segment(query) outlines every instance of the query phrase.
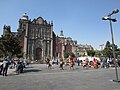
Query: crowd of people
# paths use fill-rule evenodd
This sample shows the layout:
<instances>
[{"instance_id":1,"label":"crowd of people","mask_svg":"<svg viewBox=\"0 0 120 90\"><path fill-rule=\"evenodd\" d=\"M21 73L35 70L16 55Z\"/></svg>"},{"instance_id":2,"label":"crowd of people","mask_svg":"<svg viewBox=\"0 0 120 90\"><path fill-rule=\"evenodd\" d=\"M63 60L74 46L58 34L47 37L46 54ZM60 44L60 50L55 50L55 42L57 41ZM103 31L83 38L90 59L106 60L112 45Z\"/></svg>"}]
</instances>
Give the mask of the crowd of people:
<instances>
[{"instance_id":1,"label":"crowd of people","mask_svg":"<svg viewBox=\"0 0 120 90\"><path fill-rule=\"evenodd\" d=\"M96 58L92 58L91 60L88 58L80 59L82 58L73 58L71 55L70 57L65 59L61 58L60 58L56 60L55 61L48 58L46 58L45 62L46 62L48 69L52 69L53 64L59 65L60 70L64 70L65 65L66 66L69 66L70 68L70 69L74 70L74 66L76 65L81 67L80 68L82 67L83 69L96 68L94 69L103 68L108 68L114 66L115 66L115 62L116 62L118 67L120 67L120 61L111 59L101 59L103 60ZM8 59L10 58L5 58L0 64L0 75L7 76L8 70L8 68L15 68L16 75L17 74L19 74L23 72L23 70L28 63L23 61L24 60L15 60L17 61L13 60Z\"/></svg>"},{"instance_id":2,"label":"crowd of people","mask_svg":"<svg viewBox=\"0 0 120 90\"><path fill-rule=\"evenodd\" d=\"M87 58L86 58L82 60L78 58L74 58L70 56L70 57L65 59L61 58L60 58L57 60L55 60L56 61L58 62L55 63L54 61L54 60L50 60L50 59L47 58L47 63L45 64L47 64L49 69L53 68L52 67L52 64L55 64L59 65L60 69L63 70L64 70L64 66L69 66L71 70L72 68L74 71L74 66L76 65L80 66L84 69L95 68L96 69L101 68L105 68L114 67L115 66L115 62L116 62L118 67L120 67L120 60L119 62L116 60L106 58L108 59L101 59L103 60L96 58L92 58L92 60L90 60Z\"/></svg>"},{"instance_id":3,"label":"crowd of people","mask_svg":"<svg viewBox=\"0 0 120 90\"><path fill-rule=\"evenodd\" d=\"M23 72L23 70L25 67L26 62L25 64L22 60L17 60L15 61L8 58L5 58L2 62L1 60L0 67L0 75L7 76L9 67L10 69L13 68L15 69L16 74L24 73Z\"/></svg>"}]
</instances>

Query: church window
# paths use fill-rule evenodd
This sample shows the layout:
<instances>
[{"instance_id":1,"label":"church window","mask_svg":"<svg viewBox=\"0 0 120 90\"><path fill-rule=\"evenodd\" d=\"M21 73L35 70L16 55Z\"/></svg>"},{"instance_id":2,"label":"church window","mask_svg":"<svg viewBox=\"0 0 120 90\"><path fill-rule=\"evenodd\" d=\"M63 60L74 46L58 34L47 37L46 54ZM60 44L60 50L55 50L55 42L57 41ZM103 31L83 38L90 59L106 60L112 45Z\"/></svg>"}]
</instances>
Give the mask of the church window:
<instances>
[{"instance_id":1,"label":"church window","mask_svg":"<svg viewBox=\"0 0 120 90\"><path fill-rule=\"evenodd\" d=\"M26 24L23 24L23 29L26 30Z\"/></svg>"}]
</instances>

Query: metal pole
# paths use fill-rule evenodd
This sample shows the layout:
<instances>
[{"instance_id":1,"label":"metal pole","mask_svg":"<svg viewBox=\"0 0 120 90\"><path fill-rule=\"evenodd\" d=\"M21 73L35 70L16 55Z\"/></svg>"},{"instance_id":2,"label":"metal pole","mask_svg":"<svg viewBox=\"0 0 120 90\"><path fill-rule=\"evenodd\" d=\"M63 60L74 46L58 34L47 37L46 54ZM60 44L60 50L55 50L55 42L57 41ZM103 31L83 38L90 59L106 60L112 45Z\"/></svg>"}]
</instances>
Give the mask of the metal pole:
<instances>
[{"instance_id":1,"label":"metal pole","mask_svg":"<svg viewBox=\"0 0 120 90\"><path fill-rule=\"evenodd\" d=\"M114 60L115 68L116 76L116 80L114 80L112 81L119 82L118 77L117 62L116 63L115 53L114 40L113 31L112 26L112 22L113 21L109 20L110 21L110 25L111 33L112 41L113 53ZM111 15L110 18L111 20Z\"/></svg>"}]
</instances>

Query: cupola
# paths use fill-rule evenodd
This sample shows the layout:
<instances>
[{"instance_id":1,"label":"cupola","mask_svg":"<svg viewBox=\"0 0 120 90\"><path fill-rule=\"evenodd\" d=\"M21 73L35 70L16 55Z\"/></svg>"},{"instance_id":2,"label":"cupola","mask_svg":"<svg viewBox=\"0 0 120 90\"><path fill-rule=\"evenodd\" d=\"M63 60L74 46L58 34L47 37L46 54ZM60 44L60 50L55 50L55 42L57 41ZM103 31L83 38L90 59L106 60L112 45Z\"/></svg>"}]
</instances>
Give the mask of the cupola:
<instances>
[{"instance_id":1,"label":"cupola","mask_svg":"<svg viewBox=\"0 0 120 90\"><path fill-rule=\"evenodd\" d=\"M29 18L26 12L25 15L24 13L21 19L26 20L30 19Z\"/></svg>"}]
</instances>

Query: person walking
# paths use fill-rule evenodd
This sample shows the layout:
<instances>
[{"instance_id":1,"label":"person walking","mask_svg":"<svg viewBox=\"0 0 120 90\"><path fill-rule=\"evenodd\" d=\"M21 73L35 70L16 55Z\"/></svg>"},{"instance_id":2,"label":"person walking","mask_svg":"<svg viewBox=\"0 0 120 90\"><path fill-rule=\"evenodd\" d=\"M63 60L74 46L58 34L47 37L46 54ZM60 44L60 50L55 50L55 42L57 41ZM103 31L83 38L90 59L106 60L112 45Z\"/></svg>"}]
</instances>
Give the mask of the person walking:
<instances>
[{"instance_id":1,"label":"person walking","mask_svg":"<svg viewBox=\"0 0 120 90\"><path fill-rule=\"evenodd\" d=\"M6 58L3 62L3 76L7 76L7 73L9 65L9 62Z\"/></svg>"},{"instance_id":2,"label":"person walking","mask_svg":"<svg viewBox=\"0 0 120 90\"><path fill-rule=\"evenodd\" d=\"M60 58L60 70L65 70L63 68L64 62L62 58Z\"/></svg>"},{"instance_id":3,"label":"person walking","mask_svg":"<svg viewBox=\"0 0 120 90\"><path fill-rule=\"evenodd\" d=\"M46 63L48 65L48 69L51 69L52 67L52 66L51 62L49 58L47 58Z\"/></svg>"},{"instance_id":4,"label":"person walking","mask_svg":"<svg viewBox=\"0 0 120 90\"><path fill-rule=\"evenodd\" d=\"M70 69L73 69L74 71L74 67L75 63L71 55L70 60Z\"/></svg>"}]
</instances>

